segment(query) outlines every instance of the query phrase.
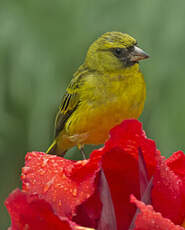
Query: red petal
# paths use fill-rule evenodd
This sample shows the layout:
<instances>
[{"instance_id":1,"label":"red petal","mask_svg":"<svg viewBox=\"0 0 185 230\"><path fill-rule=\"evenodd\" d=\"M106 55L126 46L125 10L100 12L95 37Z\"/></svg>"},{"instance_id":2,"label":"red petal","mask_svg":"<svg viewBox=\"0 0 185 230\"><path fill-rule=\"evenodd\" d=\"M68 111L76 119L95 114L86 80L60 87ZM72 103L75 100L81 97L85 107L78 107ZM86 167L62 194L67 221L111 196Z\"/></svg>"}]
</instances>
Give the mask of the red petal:
<instances>
[{"instance_id":1,"label":"red petal","mask_svg":"<svg viewBox=\"0 0 185 230\"><path fill-rule=\"evenodd\" d=\"M23 191L30 193L34 193L39 194L40 198L44 199L50 203L58 215L70 217L70 219L75 212L76 205L77 206L89 198L93 193L95 189L95 182L96 173L99 169L96 163L92 164L88 161L81 161L75 162L59 157L42 153L37 152L27 153L26 160L26 166L23 168L22 173Z\"/></svg>"},{"instance_id":2,"label":"red petal","mask_svg":"<svg viewBox=\"0 0 185 230\"><path fill-rule=\"evenodd\" d=\"M148 173L151 176L156 165L156 146L154 141L150 139L147 138L145 133L142 128L142 124L137 120L131 119L130 120L126 120L124 121L119 125L113 128L110 132L111 137L104 146L109 149L116 146L122 146L127 153L128 154L138 159L138 148L140 148L143 154L145 163L146 163Z\"/></svg>"},{"instance_id":3,"label":"red petal","mask_svg":"<svg viewBox=\"0 0 185 230\"><path fill-rule=\"evenodd\" d=\"M142 202L137 200L132 194L131 197L131 202L136 204L137 206L140 210L140 212L137 217L135 222L135 226L134 230L175 230L184 230L184 228L178 225L176 225L168 219L163 217L160 212L155 212L152 206L150 205L146 205Z\"/></svg>"},{"instance_id":4,"label":"red petal","mask_svg":"<svg viewBox=\"0 0 185 230\"><path fill-rule=\"evenodd\" d=\"M99 197L98 189L97 187L93 195L80 205L76 207L76 213L74 217L73 215L72 221L76 222L76 223L84 226L93 227L97 227L99 219L101 214L101 210L102 206L100 202Z\"/></svg>"},{"instance_id":5,"label":"red petal","mask_svg":"<svg viewBox=\"0 0 185 230\"><path fill-rule=\"evenodd\" d=\"M159 156L158 163L155 175L154 176L154 183L153 181L154 186L152 192L152 203L156 211L161 212L163 216L170 219L176 224L182 224L183 221L185 217L185 212L184 191L185 187L183 184L181 179L167 166L167 162L163 159L165 158Z\"/></svg>"},{"instance_id":6,"label":"red petal","mask_svg":"<svg viewBox=\"0 0 185 230\"><path fill-rule=\"evenodd\" d=\"M5 203L6 206L11 216L12 222L11 230L20 230L24 229L31 230L54 230L52 229L59 230L71 230L78 229L78 226L74 223L70 222L67 218L62 218L57 216L54 212L50 205L45 201L40 199L39 200L37 195L29 195L17 189L15 191L11 193ZM84 229L86 228L82 228L80 229Z\"/></svg>"},{"instance_id":7,"label":"red petal","mask_svg":"<svg viewBox=\"0 0 185 230\"><path fill-rule=\"evenodd\" d=\"M129 197L132 192L133 194L140 198L140 193L138 175L138 148L140 147L142 151L149 175L149 180L154 171L156 165L155 156L156 150L154 142L146 138L141 125L137 120L127 120L120 125L111 130L111 138L106 142L105 146L102 150L103 154L102 166L109 184L110 189L115 209L116 216L118 229L128 229L129 226L136 209L133 204L129 203ZM100 153L96 151L91 154L91 160Z\"/></svg>"},{"instance_id":8,"label":"red petal","mask_svg":"<svg viewBox=\"0 0 185 230\"><path fill-rule=\"evenodd\" d=\"M185 154L181 151L179 151L175 153L169 157L166 161L167 164L172 171L177 175L182 178L184 178L185 176Z\"/></svg>"}]
</instances>

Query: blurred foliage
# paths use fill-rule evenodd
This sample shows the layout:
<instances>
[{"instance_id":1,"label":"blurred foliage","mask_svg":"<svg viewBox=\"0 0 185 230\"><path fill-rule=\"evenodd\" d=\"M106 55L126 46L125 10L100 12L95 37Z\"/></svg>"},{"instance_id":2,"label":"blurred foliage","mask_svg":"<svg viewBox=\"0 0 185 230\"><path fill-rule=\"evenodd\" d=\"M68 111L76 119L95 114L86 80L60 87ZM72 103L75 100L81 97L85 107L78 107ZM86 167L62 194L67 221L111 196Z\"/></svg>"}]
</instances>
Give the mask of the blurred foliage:
<instances>
[{"instance_id":1,"label":"blurred foliage","mask_svg":"<svg viewBox=\"0 0 185 230\"><path fill-rule=\"evenodd\" d=\"M141 119L148 136L155 140L163 155L169 156L172 152L185 148L184 132L185 128L185 102L184 98L185 86L185 16L184 12L185 6L185 1L181 0L177 1L147 0L134 1L112 0L74 0L64 0L44 1L34 0L28 1L23 0L17 1L1 0L0 15L0 76L1 80L0 89L0 122L0 172L1 185L0 196L2 202L14 188L20 186L20 174L26 152L34 150L45 151L53 138L53 124L58 105L66 87L78 66L82 63L89 45L101 34L108 31L119 31L126 32L136 38L140 46L151 55L151 59L142 62L141 67L147 83L147 99L144 112ZM0 218L1 229L6 229L10 223L8 215L3 205ZM74 154L74 149L70 154Z\"/></svg>"}]
</instances>

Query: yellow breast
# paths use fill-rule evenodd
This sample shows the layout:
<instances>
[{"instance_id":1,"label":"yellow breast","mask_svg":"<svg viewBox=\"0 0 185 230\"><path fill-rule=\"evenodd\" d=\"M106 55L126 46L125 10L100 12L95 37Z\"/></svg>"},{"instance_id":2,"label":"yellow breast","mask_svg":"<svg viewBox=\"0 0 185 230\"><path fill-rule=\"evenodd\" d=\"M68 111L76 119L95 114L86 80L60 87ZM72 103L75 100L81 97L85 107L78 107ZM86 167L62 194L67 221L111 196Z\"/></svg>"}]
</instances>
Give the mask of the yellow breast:
<instances>
[{"instance_id":1,"label":"yellow breast","mask_svg":"<svg viewBox=\"0 0 185 230\"><path fill-rule=\"evenodd\" d=\"M70 141L74 142L74 145L81 143L84 144L100 144L104 142L108 137L109 132L111 128L120 123L122 120L132 118L138 118L141 113L143 109L145 98L145 84L142 73L138 70L138 66L137 64L120 73L106 73L102 76L88 76L81 90L81 102L76 110L68 120L65 126L65 136L69 137Z\"/></svg>"}]
</instances>

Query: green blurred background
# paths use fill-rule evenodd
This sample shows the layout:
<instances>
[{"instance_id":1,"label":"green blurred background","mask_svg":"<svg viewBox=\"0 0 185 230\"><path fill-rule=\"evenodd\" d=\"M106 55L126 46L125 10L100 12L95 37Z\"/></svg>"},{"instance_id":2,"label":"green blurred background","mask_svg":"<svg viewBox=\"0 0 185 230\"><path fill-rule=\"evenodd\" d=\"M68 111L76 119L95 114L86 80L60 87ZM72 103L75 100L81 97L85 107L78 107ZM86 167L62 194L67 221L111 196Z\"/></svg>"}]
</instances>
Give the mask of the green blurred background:
<instances>
[{"instance_id":1,"label":"green blurred background","mask_svg":"<svg viewBox=\"0 0 185 230\"><path fill-rule=\"evenodd\" d=\"M172 152L185 149L185 102L184 98L185 86L185 0L176 1L172 0L165 1L159 0L100 0L56 0L52 1L28 0L13 1L1 0L0 5L0 123L0 196L1 202L0 229L7 229L10 222L7 212L3 205L3 201L13 189L21 185L20 180L21 168L24 164L24 157L27 151L37 150L42 151L46 150L53 136L53 124L58 105L66 87L76 69L83 61L88 47L98 36L107 31L119 31L126 32L136 38L140 46L151 55L151 58L141 63L141 67L147 84L147 99L142 119L147 135L155 140L163 155L169 156ZM74 154L74 149L70 154Z\"/></svg>"}]
</instances>

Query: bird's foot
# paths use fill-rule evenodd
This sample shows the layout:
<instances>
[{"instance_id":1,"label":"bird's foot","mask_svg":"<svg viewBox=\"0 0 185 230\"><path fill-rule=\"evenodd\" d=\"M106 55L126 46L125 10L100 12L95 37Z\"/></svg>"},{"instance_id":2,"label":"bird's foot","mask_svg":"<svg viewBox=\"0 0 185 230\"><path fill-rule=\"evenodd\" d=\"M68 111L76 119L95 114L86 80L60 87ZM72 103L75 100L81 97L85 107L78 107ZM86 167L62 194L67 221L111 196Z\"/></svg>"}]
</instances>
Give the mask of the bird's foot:
<instances>
[{"instance_id":1,"label":"bird's foot","mask_svg":"<svg viewBox=\"0 0 185 230\"><path fill-rule=\"evenodd\" d=\"M84 147L83 145L78 145L78 147L82 155L84 161L85 160L87 159L86 156L85 152Z\"/></svg>"}]
</instances>

